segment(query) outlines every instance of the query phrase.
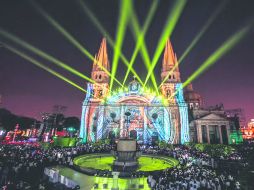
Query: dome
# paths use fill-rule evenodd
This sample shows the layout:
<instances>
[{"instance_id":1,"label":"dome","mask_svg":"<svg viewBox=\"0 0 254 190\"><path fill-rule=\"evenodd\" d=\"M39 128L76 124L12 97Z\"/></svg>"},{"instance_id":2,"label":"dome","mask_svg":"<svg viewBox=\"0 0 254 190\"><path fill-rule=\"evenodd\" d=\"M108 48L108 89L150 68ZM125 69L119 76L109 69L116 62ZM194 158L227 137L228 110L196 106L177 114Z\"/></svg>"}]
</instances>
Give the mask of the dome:
<instances>
[{"instance_id":1,"label":"dome","mask_svg":"<svg viewBox=\"0 0 254 190\"><path fill-rule=\"evenodd\" d=\"M135 77L133 77L133 80L129 83L128 88L130 92L138 92L139 91L141 86L139 82L137 81Z\"/></svg>"},{"instance_id":2,"label":"dome","mask_svg":"<svg viewBox=\"0 0 254 190\"><path fill-rule=\"evenodd\" d=\"M185 99L188 100L201 100L201 98L200 94L197 93L193 91L188 91L184 93Z\"/></svg>"}]
</instances>

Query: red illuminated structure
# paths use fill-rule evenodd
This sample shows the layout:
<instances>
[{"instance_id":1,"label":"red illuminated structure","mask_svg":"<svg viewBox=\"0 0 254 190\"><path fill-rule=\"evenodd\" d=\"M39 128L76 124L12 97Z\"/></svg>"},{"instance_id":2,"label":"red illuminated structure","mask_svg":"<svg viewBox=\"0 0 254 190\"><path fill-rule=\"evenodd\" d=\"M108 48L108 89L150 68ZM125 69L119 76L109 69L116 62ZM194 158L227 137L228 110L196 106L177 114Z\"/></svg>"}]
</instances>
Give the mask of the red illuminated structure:
<instances>
[{"instance_id":1,"label":"red illuminated structure","mask_svg":"<svg viewBox=\"0 0 254 190\"><path fill-rule=\"evenodd\" d=\"M244 139L249 139L247 140L254 139L254 119L250 119L252 120L248 123L247 128L243 128L241 129L243 136Z\"/></svg>"}]
</instances>

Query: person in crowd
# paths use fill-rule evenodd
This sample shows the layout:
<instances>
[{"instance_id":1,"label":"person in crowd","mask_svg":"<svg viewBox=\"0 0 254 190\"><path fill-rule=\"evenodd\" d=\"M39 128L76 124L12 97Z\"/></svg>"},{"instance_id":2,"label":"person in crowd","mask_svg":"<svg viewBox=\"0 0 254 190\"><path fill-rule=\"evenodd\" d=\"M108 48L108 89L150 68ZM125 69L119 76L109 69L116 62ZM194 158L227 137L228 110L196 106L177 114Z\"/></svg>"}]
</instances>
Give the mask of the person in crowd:
<instances>
[{"instance_id":1,"label":"person in crowd","mask_svg":"<svg viewBox=\"0 0 254 190\"><path fill-rule=\"evenodd\" d=\"M225 162L233 162L246 167L248 166L248 161L246 158L246 152L249 152L248 147L244 147L243 150L236 151L228 156L219 156L221 157L212 156L207 153L182 145L175 145L171 148L160 148L159 146L145 145L139 146L139 150L144 153L154 155L163 155L172 157L180 161L179 166L165 170L158 174L158 173L151 174L146 178L152 190L225 190L241 189L241 185L237 179L237 173L235 173L230 168L225 170L220 170L219 165ZM74 166L73 159L77 156L89 153L105 153L115 149L115 146L107 144L95 145L87 143L87 144L64 148L56 147L45 149L39 146L27 145L0 145L0 188L8 190L15 189L23 189L27 186L29 186L33 189L48 189L48 181L42 181L45 168L50 166L59 165L64 165L70 167ZM134 176L140 174L132 174ZM107 176L106 172L104 175Z\"/></svg>"}]
</instances>

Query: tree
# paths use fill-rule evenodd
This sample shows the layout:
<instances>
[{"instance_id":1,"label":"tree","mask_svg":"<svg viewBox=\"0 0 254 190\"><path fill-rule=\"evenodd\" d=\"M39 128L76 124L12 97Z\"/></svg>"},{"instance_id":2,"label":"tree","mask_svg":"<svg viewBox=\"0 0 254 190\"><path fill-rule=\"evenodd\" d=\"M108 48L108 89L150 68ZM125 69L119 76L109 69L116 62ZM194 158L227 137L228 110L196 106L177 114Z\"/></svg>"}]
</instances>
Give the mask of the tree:
<instances>
[{"instance_id":1,"label":"tree","mask_svg":"<svg viewBox=\"0 0 254 190\"><path fill-rule=\"evenodd\" d=\"M3 127L5 129L8 131L13 130L17 123L20 125L20 129L26 129L31 127L31 125L33 125L36 120L32 118L20 116L18 116L10 112L9 110L5 109L0 109L0 120Z\"/></svg>"},{"instance_id":2,"label":"tree","mask_svg":"<svg viewBox=\"0 0 254 190\"><path fill-rule=\"evenodd\" d=\"M80 125L80 121L78 117L69 117L65 118L65 119L63 123L63 126L66 128L72 127L76 129L77 130L79 130Z\"/></svg>"}]
</instances>

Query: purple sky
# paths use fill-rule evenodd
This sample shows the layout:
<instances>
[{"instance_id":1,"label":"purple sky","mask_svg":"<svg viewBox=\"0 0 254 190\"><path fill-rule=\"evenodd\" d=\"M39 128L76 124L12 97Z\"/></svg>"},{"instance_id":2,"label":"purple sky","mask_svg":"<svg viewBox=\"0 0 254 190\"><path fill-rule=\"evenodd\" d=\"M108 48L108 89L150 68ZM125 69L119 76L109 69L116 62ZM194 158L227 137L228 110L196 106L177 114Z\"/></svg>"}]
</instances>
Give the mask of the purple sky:
<instances>
[{"instance_id":1,"label":"purple sky","mask_svg":"<svg viewBox=\"0 0 254 190\"><path fill-rule=\"evenodd\" d=\"M0 92L3 96L3 102L2 106L19 115L30 116L40 119L40 112L51 112L53 105L59 104L67 106L66 115L80 117L81 111L81 104L84 98L85 94L50 74L40 69L2 47L0 51ZM194 89L202 95L206 105L211 105L223 103L226 109L237 108L243 108L247 119L254 118L254 35L253 28L251 32L232 50L201 76L193 82ZM13 1L0 1L0 27L16 35L48 53L62 60L90 77L92 62L64 38L61 34L45 21L41 15L26 1L13 0ZM180 66L182 82L186 80L219 45L235 32L253 20L254 15L253 11L254 5L253 0L238 1L234 0L228 2L224 9L188 56ZM47 0L37 2L83 44L91 54L97 53L103 35L97 30L89 19L81 10L76 1L58 0L53 1ZM219 5L220 0L198 0L188 2L171 37L173 47L179 58L187 47ZM85 1L110 34L115 37L118 14L118 3L113 0L106 1L98 0L96 1ZM146 36L146 42L151 58L153 54L171 6L170 1L160 1L159 7ZM135 8L140 22L143 23L152 0L136 1ZM123 52L129 60L135 44L130 30L128 28L123 44ZM80 85L85 87L85 81L62 70L28 52L26 52ZM136 60L134 67L143 80L146 74L140 55ZM121 81L126 70L120 61L117 77ZM160 81L161 58L155 70L156 80ZM111 64L113 59L112 49L107 45ZM10 42L0 36L0 41ZM15 46L19 49L24 50L19 46Z\"/></svg>"}]
</instances>

